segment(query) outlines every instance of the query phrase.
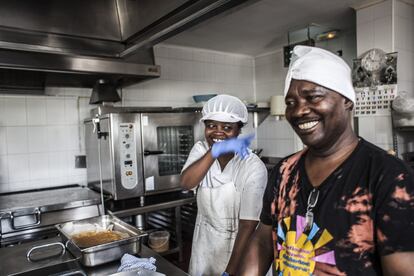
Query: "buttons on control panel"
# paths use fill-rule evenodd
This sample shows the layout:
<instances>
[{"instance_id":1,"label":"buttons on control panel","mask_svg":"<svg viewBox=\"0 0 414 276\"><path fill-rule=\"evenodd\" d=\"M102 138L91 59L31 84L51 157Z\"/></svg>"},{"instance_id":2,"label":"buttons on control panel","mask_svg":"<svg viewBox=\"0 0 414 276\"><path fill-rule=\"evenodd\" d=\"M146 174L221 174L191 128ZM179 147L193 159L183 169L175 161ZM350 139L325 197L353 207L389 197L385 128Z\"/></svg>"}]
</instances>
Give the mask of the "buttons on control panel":
<instances>
[{"instance_id":1,"label":"buttons on control panel","mask_svg":"<svg viewBox=\"0 0 414 276\"><path fill-rule=\"evenodd\" d=\"M130 123L121 123L119 126L119 142L120 156L121 178L121 183L123 187L127 189L131 189L135 188L138 184L136 146L135 135L135 131L134 124Z\"/></svg>"}]
</instances>

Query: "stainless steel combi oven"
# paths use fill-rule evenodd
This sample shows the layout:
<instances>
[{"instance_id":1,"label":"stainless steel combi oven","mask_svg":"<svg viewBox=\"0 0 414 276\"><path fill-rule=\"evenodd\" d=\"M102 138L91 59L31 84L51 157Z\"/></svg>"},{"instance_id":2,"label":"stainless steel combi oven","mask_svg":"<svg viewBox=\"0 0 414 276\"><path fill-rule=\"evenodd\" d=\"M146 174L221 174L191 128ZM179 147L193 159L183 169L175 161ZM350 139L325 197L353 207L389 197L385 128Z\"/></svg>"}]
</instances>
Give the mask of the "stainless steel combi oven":
<instances>
[{"instance_id":1,"label":"stainless steel combi oven","mask_svg":"<svg viewBox=\"0 0 414 276\"><path fill-rule=\"evenodd\" d=\"M151 109L113 107L99 110L93 118L85 120L86 153L88 186L99 190L101 178L104 191L112 195L115 200L131 198L147 195L172 191L180 189L179 176L182 168L194 143L203 137L203 129L199 120L201 116L196 110L184 109L157 108Z\"/></svg>"}]
</instances>

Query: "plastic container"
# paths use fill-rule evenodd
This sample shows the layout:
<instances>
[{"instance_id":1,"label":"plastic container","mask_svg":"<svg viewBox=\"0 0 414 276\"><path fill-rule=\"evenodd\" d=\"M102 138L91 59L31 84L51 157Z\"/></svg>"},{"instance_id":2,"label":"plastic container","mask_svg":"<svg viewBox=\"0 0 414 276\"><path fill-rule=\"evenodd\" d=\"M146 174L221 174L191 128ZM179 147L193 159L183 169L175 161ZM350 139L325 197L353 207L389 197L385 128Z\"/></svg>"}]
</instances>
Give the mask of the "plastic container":
<instances>
[{"instance_id":1,"label":"plastic container","mask_svg":"<svg viewBox=\"0 0 414 276\"><path fill-rule=\"evenodd\" d=\"M195 95L193 96L193 100L197 103L206 102L210 99L218 95L216 94L204 94L200 95Z\"/></svg>"},{"instance_id":2,"label":"plastic container","mask_svg":"<svg viewBox=\"0 0 414 276\"><path fill-rule=\"evenodd\" d=\"M156 231L149 234L149 238L148 245L156 252L164 252L168 250L169 249L169 245L170 233L167 231Z\"/></svg>"}]
</instances>

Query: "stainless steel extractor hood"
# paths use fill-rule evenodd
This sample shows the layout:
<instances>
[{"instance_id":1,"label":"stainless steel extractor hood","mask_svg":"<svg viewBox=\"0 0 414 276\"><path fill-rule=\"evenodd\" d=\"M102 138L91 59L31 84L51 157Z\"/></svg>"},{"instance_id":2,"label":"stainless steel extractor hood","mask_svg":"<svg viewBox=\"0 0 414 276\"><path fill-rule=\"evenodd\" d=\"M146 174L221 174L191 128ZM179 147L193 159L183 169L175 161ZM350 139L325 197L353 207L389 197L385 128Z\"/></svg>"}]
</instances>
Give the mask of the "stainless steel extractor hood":
<instances>
[{"instance_id":1,"label":"stainless steel extractor hood","mask_svg":"<svg viewBox=\"0 0 414 276\"><path fill-rule=\"evenodd\" d=\"M153 46L158 43L204 20L244 2L239 0L87 0L58 1L50 0L1 1L0 16L0 91L27 93L36 93L43 90L44 86L67 86L92 87L100 79L105 79L119 87L123 87L143 80L160 77L160 66L155 65Z\"/></svg>"},{"instance_id":2,"label":"stainless steel extractor hood","mask_svg":"<svg viewBox=\"0 0 414 276\"><path fill-rule=\"evenodd\" d=\"M0 49L0 90L7 92L26 93L41 91L44 86L92 87L98 79L104 79L119 86L126 86L146 79L160 77L160 67L156 65L127 62L119 59L111 58L101 58L71 55L65 55L50 53L42 53Z\"/></svg>"}]
</instances>

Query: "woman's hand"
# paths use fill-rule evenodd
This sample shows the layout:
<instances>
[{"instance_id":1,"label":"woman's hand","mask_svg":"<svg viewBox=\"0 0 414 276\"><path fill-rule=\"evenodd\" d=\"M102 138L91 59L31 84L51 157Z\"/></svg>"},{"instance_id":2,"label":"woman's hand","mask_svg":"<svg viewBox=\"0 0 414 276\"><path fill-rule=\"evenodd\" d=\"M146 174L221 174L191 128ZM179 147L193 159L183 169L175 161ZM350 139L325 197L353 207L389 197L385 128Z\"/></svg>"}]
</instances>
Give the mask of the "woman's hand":
<instances>
[{"instance_id":1,"label":"woman's hand","mask_svg":"<svg viewBox=\"0 0 414 276\"><path fill-rule=\"evenodd\" d=\"M239 138L233 138L214 143L211 150L212 157L215 158L215 159L224 154L231 153L235 153L239 155L242 159L246 158L249 154L248 147L254 137L254 134Z\"/></svg>"}]
</instances>

